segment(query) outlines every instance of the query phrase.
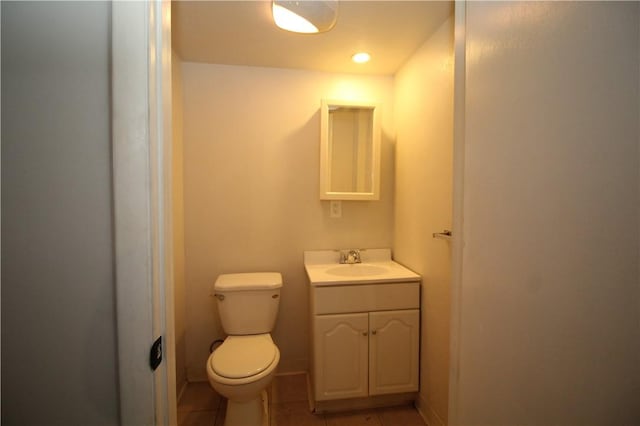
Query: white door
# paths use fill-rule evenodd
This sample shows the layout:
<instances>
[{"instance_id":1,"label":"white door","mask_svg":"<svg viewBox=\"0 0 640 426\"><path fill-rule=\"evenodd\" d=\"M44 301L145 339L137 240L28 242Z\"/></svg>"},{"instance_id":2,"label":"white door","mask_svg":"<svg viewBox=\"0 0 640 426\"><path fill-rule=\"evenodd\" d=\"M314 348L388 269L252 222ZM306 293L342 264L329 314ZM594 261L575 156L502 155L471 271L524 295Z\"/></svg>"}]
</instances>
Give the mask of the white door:
<instances>
[{"instance_id":1,"label":"white door","mask_svg":"<svg viewBox=\"0 0 640 426\"><path fill-rule=\"evenodd\" d=\"M369 359L369 394L374 395L418 391L419 337L419 310L400 310L398 311L391 311L371 312L369 319L370 338Z\"/></svg>"},{"instance_id":2,"label":"white door","mask_svg":"<svg viewBox=\"0 0 640 426\"><path fill-rule=\"evenodd\" d=\"M315 361L314 372L316 401L339 399L367 396L368 388L368 359L368 313L358 313L356 314L328 315L316 316L314 320L314 356Z\"/></svg>"},{"instance_id":3,"label":"white door","mask_svg":"<svg viewBox=\"0 0 640 426\"><path fill-rule=\"evenodd\" d=\"M147 2L112 2L112 128L116 291L121 425L176 425L175 365L174 360L172 263L170 178L171 160L171 70L170 1L154 0ZM162 336L163 360L154 371L150 366L151 344Z\"/></svg>"}]
</instances>

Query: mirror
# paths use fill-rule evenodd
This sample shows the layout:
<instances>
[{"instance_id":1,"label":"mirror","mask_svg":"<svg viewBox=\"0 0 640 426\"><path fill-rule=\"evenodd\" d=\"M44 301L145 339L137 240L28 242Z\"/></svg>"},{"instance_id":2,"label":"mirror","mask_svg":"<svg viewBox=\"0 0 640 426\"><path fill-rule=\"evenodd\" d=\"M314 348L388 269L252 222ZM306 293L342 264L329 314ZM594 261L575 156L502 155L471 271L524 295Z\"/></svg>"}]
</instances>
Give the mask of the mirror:
<instances>
[{"instance_id":1,"label":"mirror","mask_svg":"<svg viewBox=\"0 0 640 426\"><path fill-rule=\"evenodd\" d=\"M357 102L329 100L323 100L321 110L321 147L320 170L320 199L327 200L379 200L380 160L380 107L378 103Z\"/></svg>"}]
</instances>

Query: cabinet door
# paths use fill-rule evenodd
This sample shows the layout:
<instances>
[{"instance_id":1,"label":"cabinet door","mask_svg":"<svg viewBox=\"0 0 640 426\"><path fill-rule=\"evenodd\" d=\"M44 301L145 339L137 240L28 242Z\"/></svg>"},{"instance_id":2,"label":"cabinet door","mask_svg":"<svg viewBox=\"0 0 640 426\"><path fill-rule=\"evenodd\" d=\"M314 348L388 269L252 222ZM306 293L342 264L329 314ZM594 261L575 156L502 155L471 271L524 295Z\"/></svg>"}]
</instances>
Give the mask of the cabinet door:
<instances>
[{"instance_id":1,"label":"cabinet door","mask_svg":"<svg viewBox=\"0 0 640 426\"><path fill-rule=\"evenodd\" d=\"M374 312L370 313L370 342L369 365L370 370L369 385L369 394L374 395L418 391L419 341L419 310L401 310L395 311Z\"/></svg>"},{"instance_id":2,"label":"cabinet door","mask_svg":"<svg viewBox=\"0 0 640 426\"><path fill-rule=\"evenodd\" d=\"M315 400L324 400L339 399L366 396L368 391L368 314L364 313L348 314L314 316L314 352Z\"/></svg>"}]
</instances>

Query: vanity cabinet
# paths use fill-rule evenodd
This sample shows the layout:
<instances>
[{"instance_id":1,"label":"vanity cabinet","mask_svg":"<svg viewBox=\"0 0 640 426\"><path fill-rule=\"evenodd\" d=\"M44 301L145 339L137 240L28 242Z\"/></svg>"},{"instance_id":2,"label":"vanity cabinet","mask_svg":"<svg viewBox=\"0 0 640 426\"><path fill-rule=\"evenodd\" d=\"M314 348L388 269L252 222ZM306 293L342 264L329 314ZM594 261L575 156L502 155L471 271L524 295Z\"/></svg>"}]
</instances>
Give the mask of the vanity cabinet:
<instances>
[{"instance_id":1,"label":"vanity cabinet","mask_svg":"<svg viewBox=\"0 0 640 426\"><path fill-rule=\"evenodd\" d=\"M342 399L395 393L418 391L419 314L419 309L410 310L388 311L339 315L319 315L314 320L314 337L315 345L314 362L315 392L316 400Z\"/></svg>"},{"instance_id":2,"label":"vanity cabinet","mask_svg":"<svg viewBox=\"0 0 640 426\"><path fill-rule=\"evenodd\" d=\"M311 288L312 334L312 381L315 401L323 401L370 397L380 395L414 392L418 390L420 312L419 307L419 282L317 287Z\"/></svg>"}]
</instances>

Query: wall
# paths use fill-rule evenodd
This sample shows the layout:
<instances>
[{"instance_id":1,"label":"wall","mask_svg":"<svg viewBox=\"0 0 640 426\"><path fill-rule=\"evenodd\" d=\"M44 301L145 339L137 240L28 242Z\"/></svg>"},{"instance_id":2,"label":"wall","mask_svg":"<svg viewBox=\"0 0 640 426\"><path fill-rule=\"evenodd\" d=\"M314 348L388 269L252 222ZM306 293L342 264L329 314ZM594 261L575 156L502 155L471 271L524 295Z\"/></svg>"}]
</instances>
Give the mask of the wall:
<instances>
[{"instance_id":1,"label":"wall","mask_svg":"<svg viewBox=\"0 0 640 426\"><path fill-rule=\"evenodd\" d=\"M117 379L113 260L110 142L110 6L108 2L64 3L2 2L2 296L2 425L119 425Z\"/></svg>"},{"instance_id":2,"label":"wall","mask_svg":"<svg viewBox=\"0 0 640 426\"><path fill-rule=\"evenodd\" d=\"M397 134L394 258L422 275L421 362L419 409L431 425L446 424L448 405L450 287L451 254L449 242L432 238L432 233L451 228L453 123L453 22L450 17L424 44L395 75L395 121Z\"/></svg>"},{"instance_id":3,"label":"wall","mask_svg":"<svg viewBox=\"0 0 640 426\"><path fill-rule=\"evenodd\" d=\"M174 325L176 344L176 389L178 397L186 384L186 304L184 229L184 199L183 140L182 136L183 128L182 84L181 63L180 57L173 50L172 55L172 150L172 196L173 242L174 302L175 306Z\"/></svg>"},{"instance_id":4,"label":"wall","mask_svg":"<svg viewBox=\"0 0 640 426\"><path fill-rule=\"evenodd\" d=\"M392 130L393 81L391 77L360 77L307 71L183 63L184 114L185 244L187 292L187 360L189 380L206 380L205 364L212 340L222 337L214 299L208 295L218 274L227 273L275 270L283 273L284 283L279 316L273 336L281 351L280 372L307 370L308 364L308 289L303 264L303 250L360 247L390 247L392 242L393 162ZM341 98L382 100L383 144L381 201L342 202L342 219L329 218L329 201L319 201L320 102L322 98Z\"/></svg>"},{"instance_id":5,"label":"wall","mask_svg":"<svg viewBox=\"0 0 640 426\"><path fill-rule=\"evenodd\" d=\"M534 3L468 3L466 30L467 43L463 253L460 314L460 357L452 424L637 424L640 420L640 330L638 253L639 249L639 81L639 3Z\"/></svg>"}]
</instances>

